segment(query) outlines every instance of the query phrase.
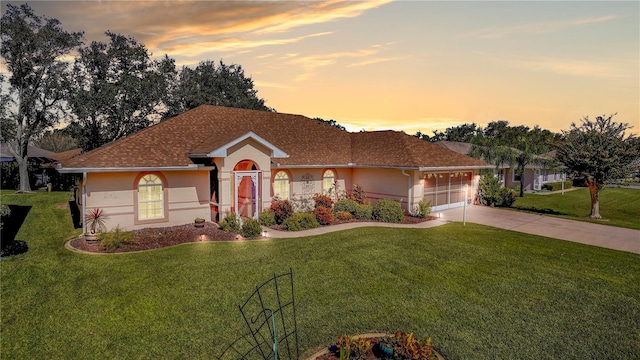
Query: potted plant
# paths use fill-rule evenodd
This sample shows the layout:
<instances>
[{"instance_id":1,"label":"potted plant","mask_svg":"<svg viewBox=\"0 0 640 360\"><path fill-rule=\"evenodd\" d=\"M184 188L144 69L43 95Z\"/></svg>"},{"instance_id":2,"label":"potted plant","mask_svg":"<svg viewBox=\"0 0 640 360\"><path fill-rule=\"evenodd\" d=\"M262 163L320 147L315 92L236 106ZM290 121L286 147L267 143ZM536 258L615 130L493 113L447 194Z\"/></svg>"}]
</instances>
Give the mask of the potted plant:
<instances>
[{"instance_id":1,"label":"potted plant","mask_svg":"<svg viewBox=\"0 0 640 360\"><path fill-rule=\"evenodd\" d=\"M88 233L85 236L85 240L90 241L95 241L98 239L97 236L98 233L106 231L106 224L105 226L106 217L102 209L98 208L93 208L86 214L87 228Z\"/></svg>"},{"instance_id":2,"label":"potted plant","mask_svg":"<svg viewBox=\"0 0 640 360\"><path fill-rule=\"evenodd\" d=\"M200 228L204 227L205 219L198 217L196 217L194 221L195 228L196 227Z\"/></svg>"}]
</instances>

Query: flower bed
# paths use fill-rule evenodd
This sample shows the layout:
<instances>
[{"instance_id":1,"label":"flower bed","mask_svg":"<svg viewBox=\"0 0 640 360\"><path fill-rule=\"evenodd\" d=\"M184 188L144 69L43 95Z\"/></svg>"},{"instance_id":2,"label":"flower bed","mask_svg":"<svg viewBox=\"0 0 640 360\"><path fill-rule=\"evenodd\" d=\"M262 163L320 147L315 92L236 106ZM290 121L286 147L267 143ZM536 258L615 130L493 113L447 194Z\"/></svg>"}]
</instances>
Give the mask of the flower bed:
<instances>
[{"instance_id":1,"label":"flower bed","mask_svg":"<svg viewBox=\"0 0 640 360\"><path fill-rule=\"evenodd\" d=\"M412 333L407 333L398 331L394 334L368 334L356 336L343 335L338 338L335 344L330 345L327 349L313 355L309 360L324 360L357 359L365 360L388 359L435 360L444 360L445 358L435 350L434 346L430 338L423 341L417 340Z\"/></svg>"}]
</instances>

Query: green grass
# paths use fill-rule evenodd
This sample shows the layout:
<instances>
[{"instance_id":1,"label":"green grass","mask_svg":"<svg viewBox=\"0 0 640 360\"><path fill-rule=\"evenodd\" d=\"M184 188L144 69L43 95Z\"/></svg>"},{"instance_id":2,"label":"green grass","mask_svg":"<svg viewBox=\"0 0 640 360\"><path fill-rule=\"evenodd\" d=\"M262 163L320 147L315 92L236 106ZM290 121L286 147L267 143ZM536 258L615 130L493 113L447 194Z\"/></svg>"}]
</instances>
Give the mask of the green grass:
<instances>
[{"instance_id":1,"label":"green grass","mask_svg":"<svg viewBox=\"0 0 640 360\"><path fill-rule=\"evenodd\" d=\"M198 243L143 253L97 256L78 254L63 249L64 242L75 233L67 211L54 205L67 202L67 194L14 195L3 191L1 202L34 205L18 237L28 243L30 252L1 261L1 358L8 359L98 358L102 359L213 358L242 333L242 319L237 309L256 287L272 275L293 268L300 344L305 357L342 334L403 329L421 338L432 337L437 347L451 359L627 359L640 358L640 255L621 252L476 225L450 224L430 229L363 228L313 237L237 243Z\"/></svg>"},{"instance_id":2,"label":"green grass","mask_svg":"<svg viewBox=\"0 0 640 360\"><path fill-rule=\"evenodd\" d=\"M591 207L590 197L588 188L581 188L576 190L566 191L564 195L559 193L547 195L533 194L526 194L524 198L518 197L512 208L522 210L543 213L549 215L601 224L636 229L640 229L640 190L636 189L614 188L606 188L600 192L600 213L603 219L595 220L588 218Z\"/></svg>"}]
</instances>

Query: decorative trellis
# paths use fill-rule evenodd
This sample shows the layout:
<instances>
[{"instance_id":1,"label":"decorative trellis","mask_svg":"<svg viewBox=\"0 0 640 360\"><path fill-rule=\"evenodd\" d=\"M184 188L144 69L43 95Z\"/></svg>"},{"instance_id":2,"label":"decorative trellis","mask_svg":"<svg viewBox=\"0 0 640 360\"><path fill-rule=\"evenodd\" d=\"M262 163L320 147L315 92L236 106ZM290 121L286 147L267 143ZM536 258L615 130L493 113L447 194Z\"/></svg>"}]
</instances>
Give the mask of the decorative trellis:
<instances>
[{"instance_id":1,"label":"decorative trellis","mask_svg":"<svg viewBox=\"0 0 640 360\"><path fill-rule=\"evenodd\" d=\"M299 354L292 269L287 273L275 275L256 288L252 294L239 308L248 331L247 333L236 340L225 351L219 359L240 359L244 360L259 359L265 360L272 359L276 360L283 359L298 360Z\"/></svg>"}]
</instances>

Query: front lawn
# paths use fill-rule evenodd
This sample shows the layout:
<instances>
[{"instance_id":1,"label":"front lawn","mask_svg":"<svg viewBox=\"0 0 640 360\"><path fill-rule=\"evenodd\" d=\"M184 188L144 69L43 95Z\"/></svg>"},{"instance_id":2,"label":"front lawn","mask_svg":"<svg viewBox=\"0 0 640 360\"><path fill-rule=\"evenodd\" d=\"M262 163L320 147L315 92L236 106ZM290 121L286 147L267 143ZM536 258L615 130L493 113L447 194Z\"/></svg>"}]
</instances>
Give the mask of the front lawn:
<instances>
[{"instance_id":1,"label":"front lawn","mask_svg":"<svg viewBox=\"0 0 640 360\"><path fill-rule=\"evenodd\" d=\"M591 206L589 191L586 187L566 192L563 196L561 193L546 195L534 194L526 194L524 198L518 197L512 208L571 219L634 229L640 229L640 190L636 189L614 188L606 188L600 192L600 212L603 218L602 220L593 220L588 218Z\"/></svg>"},{"instance_id":2,"label":"front lawn","mask_svg":"<svg viewBox=\"0 0 640 360\"><path fill-rule=\"evenodd\" d=\"M20 195L2 191L2 203L34 205L17 239L28 242L29 252L0 262L2 359L87 358L128 358L145 359L168 358L214 358L244 331L238 307L264 279L293 267L300 347L305 357L342 334L401 330L412 332L419 338L431 337L438 348L451 359L582 359L593 358L620 359L640 358L640 255L627 253L476 225L455 223L429 229L363 228L313 237L225 243L198 243L141 253L109 255L83 255L64 250L63 243L75 234L67 209L57 205L67 203L67 193Z\"/></svg>"}]
</instances>

